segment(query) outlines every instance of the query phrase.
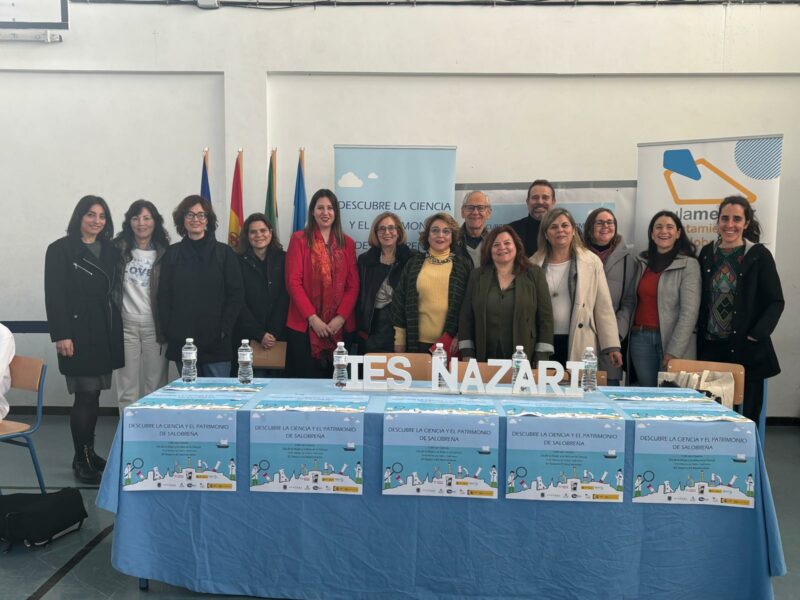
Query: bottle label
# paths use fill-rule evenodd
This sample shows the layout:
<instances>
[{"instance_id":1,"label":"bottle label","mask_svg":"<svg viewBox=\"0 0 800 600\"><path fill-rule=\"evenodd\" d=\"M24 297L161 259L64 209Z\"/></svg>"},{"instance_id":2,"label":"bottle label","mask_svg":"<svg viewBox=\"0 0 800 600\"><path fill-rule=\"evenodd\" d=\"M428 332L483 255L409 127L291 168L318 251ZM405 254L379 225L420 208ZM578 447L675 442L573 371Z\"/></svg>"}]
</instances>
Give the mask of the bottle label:
<instances>
[{"instance_id":1,"label":"bottle label","mask_svg":"<svg viewBox=\"0 0 800 600\"><path fill-rule=\"evenodd\" d=\"M346 355L334 355L333 360L334 367L346 367L347 363L346 359Z\"/></svg>"},{"instance_id":2,"label":"bottle label","mask_svg":"<svg viewBox=\"0 0 800 600\"><path fill-rule=\"evenodd\" d=\"M196 351L192 350L183 350L182 353L182 360L195 360L197 359L197 355Z\"/></svg>"},{"instance_id":3,"label":"bottle label","mask_svg":"<svg viewBox=\"0 0 800 600\"><path fill-rule=\"evenodd\" d=\"M241 362L252 362L252 354L249 350L247 351L242 351L238 352L238 361Z\"/></svg>"}]
</instances>

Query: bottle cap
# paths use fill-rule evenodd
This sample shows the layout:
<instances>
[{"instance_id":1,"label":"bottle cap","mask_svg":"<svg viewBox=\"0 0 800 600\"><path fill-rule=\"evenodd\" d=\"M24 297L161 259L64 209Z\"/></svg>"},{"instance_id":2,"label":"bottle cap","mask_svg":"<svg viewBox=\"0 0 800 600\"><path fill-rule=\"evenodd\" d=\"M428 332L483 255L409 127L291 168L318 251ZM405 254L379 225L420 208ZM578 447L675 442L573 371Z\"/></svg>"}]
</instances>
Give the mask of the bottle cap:
<instances>
[{"instance_id":1,"label":"bottle cap","mask_svg":"<svg viewBox=\"0 0 800 600\"><path fill-rule=\"evenodd\" d=\"M193 343L193 338L186 338L186 343Z\"/></svg>"},{"instance_id":2,"label":"bottle cap","mask_svg":"<svg viewBox=\"0 0 800 600\"><path fill-rule=\"evenodd\" d=\"M594 349L592 346L587 346L586 349L586 351L592 351L593 353Z\"/></svg>"},{"instance_id":3,"label":"bottle cap","mask_svg":"<svg viewBox=\"0 0 800 600\"><path fill-rule=\"evenodd\" d=\"M515 349L518 351L524 351L524 347L521 345L517 345Z\"/></svg>"},{"instance_id":4,"label":"bottle cap","mask_svg":"<svg viewBox=\"0 0 800 600\"><path fill-rule=\"evenodd\" d=\"M436 343L436 348L439 349L443 349L443 343L439 342Z\"/></svg>"},{"instance_id":5,"label":"bottle cap","mask_svg":"<svg viewBox=\"0 0 800 600\"><path fill-rule=\"evenodd\" d=\"M337 341L337 348L343 348L345 344L343 341L339 341L338 343Z\"/></svg>"},{"instance_id":6,"label":"bottle cap","mask_svg":"<svg viewBox=\"0 0 800 600\"><path fill-rule=\"evenodd\" d=\"M249 340L247 339L242 339L241 342L242 344L246 344L249 345Z\"/></svg>"}]
</instances>

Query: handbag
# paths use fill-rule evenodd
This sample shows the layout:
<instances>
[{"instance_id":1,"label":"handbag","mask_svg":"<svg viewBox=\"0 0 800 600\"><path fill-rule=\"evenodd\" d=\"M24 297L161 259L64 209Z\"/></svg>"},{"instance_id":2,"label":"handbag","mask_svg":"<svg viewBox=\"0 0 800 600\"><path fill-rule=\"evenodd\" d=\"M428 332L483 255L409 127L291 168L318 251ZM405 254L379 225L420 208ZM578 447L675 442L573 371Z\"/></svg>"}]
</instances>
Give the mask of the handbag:
<instances>
[{"instance_id":1,"label":"handbag","mask_svg":"<svg viewBox=\"0 0 800 600\"><path fill-rule=\"evenodd\" d=\"M14 543L22 542L28 547L45 545L66 534L80 529L87 515L80 492L74 488L66 488L57 492L44 494L23 493L0 495L0 539L8 544L9 549Z\"/></svg>"}]
</instances>

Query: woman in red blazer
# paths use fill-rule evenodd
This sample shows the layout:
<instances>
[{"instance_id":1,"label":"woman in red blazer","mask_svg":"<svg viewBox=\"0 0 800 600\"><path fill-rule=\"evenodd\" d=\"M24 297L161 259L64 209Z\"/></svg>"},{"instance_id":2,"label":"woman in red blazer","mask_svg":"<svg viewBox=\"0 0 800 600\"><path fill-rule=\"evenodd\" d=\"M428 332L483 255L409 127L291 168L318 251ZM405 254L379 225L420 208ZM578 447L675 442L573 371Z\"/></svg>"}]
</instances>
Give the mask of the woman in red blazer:
<instances>
[{"instance_id":1,"label":"woman in red blazer","mask_svg":"<svg viewBox=\"0 0 800 600\"><path fill-rule=\"evenodd\" d=\"M289 376L301 378L323 378L332 376L332 354L338 341L343 341L344 334L355 331L355 309L359 288L354 241L342 232L338 199L331 190L320 189L311 198L305 230L293 233L289 244L286 259L286 285L290 300L287 322L287 352L286 369Z\"/></svg>"}]
</instances>

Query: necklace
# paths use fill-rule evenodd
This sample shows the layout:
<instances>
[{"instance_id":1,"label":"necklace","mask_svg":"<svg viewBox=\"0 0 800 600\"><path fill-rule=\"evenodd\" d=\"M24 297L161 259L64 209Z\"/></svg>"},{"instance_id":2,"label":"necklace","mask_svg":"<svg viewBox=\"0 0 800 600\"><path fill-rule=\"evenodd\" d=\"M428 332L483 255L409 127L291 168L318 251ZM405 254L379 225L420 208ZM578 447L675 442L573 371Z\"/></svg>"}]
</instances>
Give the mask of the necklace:
<instances>
[{"instance_id":1,"label":"necklace","mask_svg":"<svg viewBox=\"0 0 800 600\"><path fill-rule=\"evenodd\" d=\"M553 271L550 267L550 263L548 263L546 273L546 279L551 292L551 297L555 298L559 296L559 291L566 275L569 270L569 265L564 263L559 263L559 265L566 265L560 269L562 272L557 284L556 283L554 277L550 275Z\"/></svg>"},{"instance_id":2,"label":"necklace","mask_svg":"<svg viewBox=\"0 0 800 600\"><path fill-rule=\"evenodd\" d=\"M452 262L452 254L451 254L444 258L438 258L429 254L426 255L426 260L432 264L436 265L440 265L445 264Z\"/></svg>"}]
</instances>

